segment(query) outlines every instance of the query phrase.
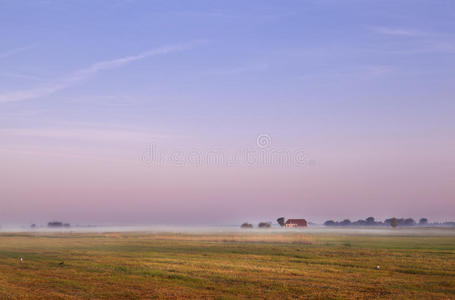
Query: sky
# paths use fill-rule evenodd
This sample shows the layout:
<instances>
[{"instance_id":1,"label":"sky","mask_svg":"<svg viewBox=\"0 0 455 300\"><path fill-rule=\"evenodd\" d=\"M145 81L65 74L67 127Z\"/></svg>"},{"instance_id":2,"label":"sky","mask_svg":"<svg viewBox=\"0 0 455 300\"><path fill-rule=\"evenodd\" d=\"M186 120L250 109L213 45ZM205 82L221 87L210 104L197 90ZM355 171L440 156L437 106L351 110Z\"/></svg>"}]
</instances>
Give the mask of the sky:
<instances>
[{"instance_id":1,"label":"sky","mask_svg":"<svg viewBox=\"0 0 455 300\"><path fill-rule=\"evenodd\" d=\"M406 217L445 221L455 219L455 2L448 0L413 0L191 1L147 1L123 0L101 1L34 1L0 0L0 224L26 224L60 220L78 224L159 224L222 225L275 220L282 216L320 222L328 219Z\"/></svg>"}]
</instances>

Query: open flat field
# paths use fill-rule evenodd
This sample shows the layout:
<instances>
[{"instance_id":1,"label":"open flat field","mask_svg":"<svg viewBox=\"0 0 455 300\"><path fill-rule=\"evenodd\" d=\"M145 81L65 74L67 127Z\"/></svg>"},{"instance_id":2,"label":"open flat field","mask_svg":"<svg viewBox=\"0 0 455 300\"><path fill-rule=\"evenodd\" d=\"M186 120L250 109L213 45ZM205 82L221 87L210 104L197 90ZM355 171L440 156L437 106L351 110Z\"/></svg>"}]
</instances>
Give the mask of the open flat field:
<instances>
[{"instance_id":1,"label":"open flat field","mask_svg":"<svg viewBox=\"0 0 455 300\"><path fill-rule=\"evenodd\" d=\"M102 299L177 298L209 298L224 299L257 298L281 299L285 298L358 299L382 298L387 299L455 299L455 237L450 235L431 236L419 235L381 235L301 232L269 233L206 233L202 234L152 233L0 233L0 299Z\"/></svg>"}]
</instances>

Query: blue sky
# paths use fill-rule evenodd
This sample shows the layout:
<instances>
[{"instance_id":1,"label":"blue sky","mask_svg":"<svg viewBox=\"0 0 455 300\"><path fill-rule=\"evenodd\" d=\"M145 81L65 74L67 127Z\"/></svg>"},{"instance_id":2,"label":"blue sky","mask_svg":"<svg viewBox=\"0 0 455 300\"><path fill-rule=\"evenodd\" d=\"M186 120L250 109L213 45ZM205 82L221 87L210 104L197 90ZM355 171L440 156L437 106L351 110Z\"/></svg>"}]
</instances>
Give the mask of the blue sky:
<instances>
[{"instance_id":1,"label":"blue sky","mask_svg":"<svg viewBox=\"0 0 455 300\"><path fill-rule=\"evenodd\" d=\"M15 161L49 161L62 163L49 169L47 184L54 183L64 163L75 163L74 156L85 158L85 163L99 169L105 168L90 160L108 157L134 160L148 143L177 146L186 151L194 149L249 147L255 143L257 134L267 133L279 149L303 148L310 159L318 162L319 169L289 175L288 182L302 178L320 182L340 172L348 177L363 168L383 174L384 182L380 183L375 175L367 175L369 192L360 195L337 186L339 198L354 205L366 201L363 208L342 214L351 217L367 213L368 198L386 202L379 214L403 213L412 205L414 214L426 214L441 219L453 216L455 209L451 203L455 194L447 182L454 179L454 150L455 6L454 1L353 1L8 1L0 0L0 138L4 141L1 160L10 164L3 175L10 190L2 205L8 206L13 202L28 203L28 196L19 194L10 186L17 186L24 177L33 182L32 163L15 169ZM297 189L289 198L289 212L299 208L316 218L335 215L334 197L325 195L323 186L307 195L305 189ZM260 195L251 194L234 185L237 197L255 202ZM230 222L250 215L238 212L233 204L224 222ZM195 203L207 203L213 194L199 195ZM136 168L125 166L130 177L139 176ZM403 174L388 176L402 163ZM272 214L277 209L271 203L263 214ZM101 213L93 215L94 219L107 220ZM389 188L398 191L393 195L383 194ZM398 200L405 204L400 209L393 206ZM422 177L414 178L418 164ZM168 202L174 204L180 196L175 195ZM409 192L418 184L420 193ZM38 159L35 153L48 153ZM11 218L21 218L16 211ZM308 199L303 204L296 199Z\"/></svg>"}]
</instances>

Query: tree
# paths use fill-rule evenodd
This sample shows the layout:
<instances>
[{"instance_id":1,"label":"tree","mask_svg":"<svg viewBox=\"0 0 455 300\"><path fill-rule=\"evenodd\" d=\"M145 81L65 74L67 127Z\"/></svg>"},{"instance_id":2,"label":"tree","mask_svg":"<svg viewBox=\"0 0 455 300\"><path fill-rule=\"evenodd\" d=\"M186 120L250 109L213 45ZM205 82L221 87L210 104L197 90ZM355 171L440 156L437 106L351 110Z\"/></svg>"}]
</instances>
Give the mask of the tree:
<instances>
[{"instance_id":1,"label":"tree","mask_svg":"<svg viewBox=\"0 0 455 300\"><path fill-rule=\"evenodd\" d=\"M426 218L421 218L419 221L419 225L427 225L428 223L428 219Z\"/></svg>"},{"instance_id":2,"label":"tree","mask_svg":"<svg viewBox=\"0 0 455 300\"><path fill-rule=\"evenodd\" d=\"M390 225L394 228L396 228L398 225L398 220L395 218L391 218L390 221Z\"/></svg>"},{"instance_id":3,"label":"tree","mask_svg":"<svg viewBox=\"0 0 455 300\"><path fill-rule=\"evenodd\" d=\"M359 219L361 220L358 220L352 223L352 225L364 226L369 224L366 223L368 222L364 220L363 220Z\"/></svg>"},{"instance_id":4,"label":"tree","mask_svg":"<svg viewBox=\"0 0 455 300\"><path fill-rule=\"evenodd\" d=\"M241 227L242 228L246 229L251 228L253 228L253 225L246 222L242 224Z\"/></svg>"},{"instance_id":5,"label":"tree","mask_svg":"<svg viewBox=\"0 0 455 300\"><path fill-rule=\"evenodd\" d=\"M351 221L348 219L343 220L340 224L342 226L347 226L351 225Z\"/></svg>"},{"instance_id":6,"label":"tree","mask_svg":"<svg viewBox=\"0 0 455 300\"><path fill-rule=\"evenodd\" d=\"M336 225L335 221L331 220L329 220L325 222L324 225L327 226L332 226Z\"/></svg>"},{"instance_id":7,"label":"tree","mask_svg":"<svg viewBox=\"0 0 455 300\"><path fill-rule=\"evenodd\" d=\"M366 220L367 224L370 225L374 225L375 223L375 218L373 217L368 217Z\"/></svg>"},{"instance_id":8,"label":"tree","mask_svg":"<svg viewBox=\"0 0 455 300\"><path fill-rule=\"evenodd\" d=\"M404 225L409 226L414 226L416 224L415 220L411 218L408 218L404 220Z\"/></svg>"},{"instance_id":9,"label":"tree","mask_svg":"<svg viewBox=\"0 0 455 300\"><path fill-rule=\"evenodd\" d=\"M285 218L283 217L281 217L277 219L277 223L282 227L286 226L285 225Z\"/></svg>"},{"instance_id":10,"label":"tree","mask_svg":"<svg viewBox=\"0 0 455 300\"><path fill-rule=\"evenodd\" d=\"M271 227L270 223L266 222L260 222L258 225L259 228L269 228Z\"/></svg>"},{"instance_id":11,"label":"tree","mask_svg":"<svg viewBox=\"0 0 455 300\"><path fill-rule=\"evenodd\" d=\"M48 227L63 227L63 223L59 221L51 221L53 222L48 222Z\"/></svg>"}]
</instances>

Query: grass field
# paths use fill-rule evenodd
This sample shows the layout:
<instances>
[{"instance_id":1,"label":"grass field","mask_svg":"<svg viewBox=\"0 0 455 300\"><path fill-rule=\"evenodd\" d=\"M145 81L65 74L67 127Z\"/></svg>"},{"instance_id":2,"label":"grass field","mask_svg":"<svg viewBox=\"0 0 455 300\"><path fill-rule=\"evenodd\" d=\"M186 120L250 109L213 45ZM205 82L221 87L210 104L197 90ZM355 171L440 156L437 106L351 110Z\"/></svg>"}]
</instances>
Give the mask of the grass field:
<instances>
[{"instance_id":1,"label":"grass field","mask_svg":"<svg viewBox=\"0 0 455 300\"><path fill-rule=\"evenodd\" d=\"M210 234L138 233L1 233L0 238L0 299L92 299L185 298L233 299L246 298L264 298L275 299L298 298L369 299L373 298L396 299L455 299L455 236L412 236L317 234L313 233L264 233Z\"/></svg>"}]
</instances>

